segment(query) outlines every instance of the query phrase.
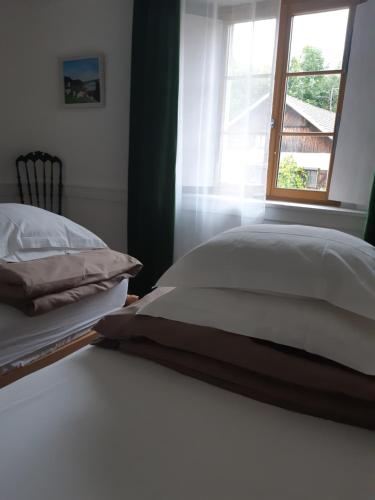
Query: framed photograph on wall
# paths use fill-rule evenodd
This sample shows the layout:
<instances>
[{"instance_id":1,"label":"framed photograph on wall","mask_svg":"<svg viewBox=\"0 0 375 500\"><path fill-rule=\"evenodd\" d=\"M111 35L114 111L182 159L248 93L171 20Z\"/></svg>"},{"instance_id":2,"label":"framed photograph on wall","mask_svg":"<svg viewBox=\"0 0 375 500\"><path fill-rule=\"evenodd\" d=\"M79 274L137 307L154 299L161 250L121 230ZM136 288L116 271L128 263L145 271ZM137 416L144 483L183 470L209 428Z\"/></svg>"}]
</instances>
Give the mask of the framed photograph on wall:
<instances>
[{"instance_id":1,"label":"framed photograph on wall","mask_svg":"<svg viewBox=\"0 0 375 500\"><path fill-rule=\"evenodd\" d=\"M72 108L83 107L87 108L92 107L100 107L104 105L104 57L101 55L93 55L91 56L73 57L60 59L61 86L61 93L63 106L67 108Z\"/></svg>"}]
</instances>

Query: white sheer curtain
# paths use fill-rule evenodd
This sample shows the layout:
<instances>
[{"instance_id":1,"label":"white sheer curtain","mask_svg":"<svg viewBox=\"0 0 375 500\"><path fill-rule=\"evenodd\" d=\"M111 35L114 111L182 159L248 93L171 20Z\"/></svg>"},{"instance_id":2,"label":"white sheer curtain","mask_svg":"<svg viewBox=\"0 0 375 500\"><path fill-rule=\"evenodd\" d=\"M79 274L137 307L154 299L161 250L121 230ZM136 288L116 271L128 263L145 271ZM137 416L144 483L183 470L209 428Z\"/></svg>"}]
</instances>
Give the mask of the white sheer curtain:
<instances>
[{"instance_id":1,"label":"white sheer curtain","mask_svg":"<svg viewBox=\"0 0 375 500\"><path fill-rule=\"evenodd\" d=\"M222 231L240 225L262 222L264 217L268 155L277 32L280 0L262 0L247 2L243 0L182 0L180 87L179 124L176 194L175 258L179 257L194 246Z\"/></svg>"},{"instance_id":2,"label":"white sheer curtain","mask_svg":"<svg viewBox=\"0 0 375 500\"><path fill-rule=\"evenodd\" d=\"M375 101L375 59L374 55L375 39L374 23L375 19L375 0L371 0L357 7L345 95L340 127L339 131L330 191L330 199L359 205L367 208L375 170L375 121L374 117Z\"/></svg>"}]
</instances>

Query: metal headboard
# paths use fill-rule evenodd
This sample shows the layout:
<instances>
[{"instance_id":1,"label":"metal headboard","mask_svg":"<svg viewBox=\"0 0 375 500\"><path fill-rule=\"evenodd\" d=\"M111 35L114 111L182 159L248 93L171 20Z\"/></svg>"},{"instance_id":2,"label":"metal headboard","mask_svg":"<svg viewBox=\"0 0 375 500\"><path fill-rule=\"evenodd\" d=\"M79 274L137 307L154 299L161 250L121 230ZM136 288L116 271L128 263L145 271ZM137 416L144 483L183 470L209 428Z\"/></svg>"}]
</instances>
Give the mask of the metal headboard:
<instances>
[{"instance_id":1,"label":"metal headboard","mask_svg":"<svg viewBox=\"0 0 375 500\"><path fill-rule=\"evenodd\" d=\"M21 203L23 204L27 203L56 213L61 214L62 210L62 162L59 158L40 151L36 151L17 157L16 163L18 186ZM27 188L24 192L23 186Z\"/></svg>"}]
</instances>

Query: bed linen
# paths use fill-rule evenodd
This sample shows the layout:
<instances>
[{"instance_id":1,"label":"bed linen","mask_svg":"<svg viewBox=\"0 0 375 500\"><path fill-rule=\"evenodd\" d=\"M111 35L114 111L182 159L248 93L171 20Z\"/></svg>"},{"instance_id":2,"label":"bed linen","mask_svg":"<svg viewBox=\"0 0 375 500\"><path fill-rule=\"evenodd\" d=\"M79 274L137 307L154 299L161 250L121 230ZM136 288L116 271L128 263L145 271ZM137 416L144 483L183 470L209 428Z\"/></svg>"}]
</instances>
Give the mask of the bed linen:
<instances>
[{"instance_id":1,"label":"bed linen","mask_svg":"<svg viewBox=\"0 0 375 500\"><path fill-rule=\"evenodd\" d=\"M31 250L22 250L16 251L8 255L1 259L0 257L0 262L14 262L12 263L21 262L26 262L39 259L56 256L66 255L79 253L83 250L65 249L67 250L50 249L33 249Z\"/></svg>"},{"instance_id":2,"label":"bed linen","mask_svg":"<svg viewBox=\"0 0 375 500\"><path fill-rule=\"evenodd\" d=\"M104 334L110 341L103 341L102 346L150 359L183 373L249 397L295 411L375 430L375 379L364 375L318 357L297 350L210 328L176 322L160 318L122 316L120 328L118 323L120 316L116 316L116 326L109 316L95 328L100 333Z\"/></svg>"},{"instance_id":3,"label":"bed linen","mask_svg":"<svg viewBox=\"0 0 375 500\"><path fill-rule=\"evenodd\" d=\"M166 293L164 289L158 289L133 305L106 317L97 324L96 330L105 337L102 346L147 358L189 375L264 402L301 412L371 429L375 429L375 379L321 357L270 342L228 332L210 327L184 323L161 318L145 316L142 313L147 303L151 305L154 300Z\"/></svg>"},{"instance_id":4,"label":"bed linen","mask_svg":"<svg viewBox=\"0 0 375 500\"><path fill-rule=\"evenodd\" d=\"M85 250L103 248L108 247L99 237L87 229L64 217L41 208L24 204L6 203L0 203L0 259L13 260L14 253L22 260L28 260L30 256L21 252L25 250L46 250L50 252L56 250L57 254L62 250Z\"/></svg>"},{"instance_id":5,"label":"bed linen","mask_svg":"<svg viewBox=\"0 0 375 500\"><path fill-rule=\"evenodd\" d=\"M221 329L229 332L261 339L296 348L330 359L365 374L375 376L375 321L352 313L318 300L252 293L237 290L204 288L178 288L168 289L168 293L163 293L139 311L143 315L163 318L176 321Z\"/></svg>"},{"instance_id":6,"label":"bed linen","mask_svg":"<svg viewBox=\"0 0 375 500\"><path fill-rule=\"evenodd\" d=\"M172 371L148 361L111 351L88 347L1 390L0 395L0 473L1 497L7 500L229 500L370 500L375 497L375 433L291 412L248 399Z\"/></svg>"},{"instance_id":7,"label":"bed linen","mask_svg":"<svg viewBox=\"0 0 375 500\"><path fill-rule=\"evenodd\" d=\"M108 249L100 249L69 255L50 257L29 262L13 263L0 263L0 301L18 308L30 316L42 314L78 301L114 287L125 278L134 277L142 267L141 263L131 256Z\"/></svg>"},{"instance_id":8,"label":"bed linen","mask_svg":"<svg viewBox=\"0 0 375 500\"><path fill-rule=\"evenodd\" d=\"M28 364L43 355L59 346L84 334L97 323L100 318L120 308L124 305L127 296L128 280L126 279L113 288L100 294L85 299L77 303L47 313L41 316L32 317L26 316L20 311L8 305L0 304L0 375L10 370Z\"/></svg>"}]
</instances>

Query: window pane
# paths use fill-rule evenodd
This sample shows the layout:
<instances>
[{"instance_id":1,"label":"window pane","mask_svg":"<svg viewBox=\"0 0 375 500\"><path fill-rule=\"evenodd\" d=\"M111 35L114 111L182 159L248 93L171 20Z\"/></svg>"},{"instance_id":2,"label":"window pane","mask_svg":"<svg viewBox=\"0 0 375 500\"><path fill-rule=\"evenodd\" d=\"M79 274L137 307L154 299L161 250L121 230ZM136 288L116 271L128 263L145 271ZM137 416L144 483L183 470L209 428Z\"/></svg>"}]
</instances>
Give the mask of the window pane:
<instances>
[{"instance_id":1,"label":"window pane","mask_svg":"<svg viewBox=\"0 0 375 500\"><path fill-rule=\"evenodd\" d=\"M239 187L242 194L247 196L246 190L251 188L249 192L261 194L265 182L268 157L270 126L270 115L272 107L272 100L273 72L277 23L275 18L269 19L230 23L226 67L226 77L224 91L224 103L220 149L218 153L218 165L217 178L220 185L226 189L230 186L233 195L235 186ZM256 4L249 4L252 16Z\"/></svg>"},{"instance_id":2,"label":"window pane","mask_svg":"<svg viewBox=\"0 0 375 500\"><path fill-rule=\"evenodd\" d=\"M289 62L289 72L309 71L334 70L342 68L343 57L348 19L349 9L338 10L311 14L294 16L292 25L291 46Z\"/></svg>"},{"instance_id":3,"label":"window pane","mask_svg":"<svg viewBox=\"0 0 375 500\"><path fill-rule=\"evenodd\" d=\"M249 77L240 77L228 79L226 87L225 110L225 126L229 126L234 121L248 120L249 116L254 109L260 107L265 108L264 102L269 100L270 95L271 77Z\"/></svg>"},{"instance_id":4,"label":"window pane","mask_svg":"<svg viewBox=\"0 0 375 500\"><path fill-rule=\"evenodd\" d=\"M337 75L322 75L315 76L289 77L287 81L287 93L284 113L283 126L283 131L294 132L326 132L330 133L334 131L341 76Z\"/></svg>"},{"instance_id":5,"label":"window pane","mask_svg":"<svg viewBox=\"0 0 375 500\"><path fill-rule=\"evenodd\" d=\"M307 136L288 136L282 138L277 183L277 188L308 190L326 191L327 187L329 167L332 148L332 137L326 136L315 137Z\"/></svg>"},{"instance_id":6,"label":"window pane","mask_svg":"<svg viewBox=\"0 0 375 500\"><path fill-rule=\"evenodd\" d=\"M276 19L260 20L262 21L236 23L232 25L230 32L229 59L228 60L228 76L242 76L250 74L272 74L273 57L275 48L276 26Z\"/></svg>"},{"instance_id":7,"label":"window pane","mask_svg":"<svg viewBox=\"0 0 375 500\"><path fill-rule=\"evenodd\" d=\"M254 48L252 66L252 70L254 74L272 74L273 69L272 68L276 37L277 30L276 29L276 19L265 19L267 20L256 21L254 24Z\"/></svg>"}]
</instances>

